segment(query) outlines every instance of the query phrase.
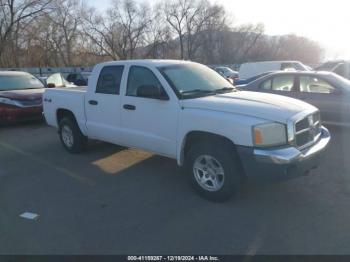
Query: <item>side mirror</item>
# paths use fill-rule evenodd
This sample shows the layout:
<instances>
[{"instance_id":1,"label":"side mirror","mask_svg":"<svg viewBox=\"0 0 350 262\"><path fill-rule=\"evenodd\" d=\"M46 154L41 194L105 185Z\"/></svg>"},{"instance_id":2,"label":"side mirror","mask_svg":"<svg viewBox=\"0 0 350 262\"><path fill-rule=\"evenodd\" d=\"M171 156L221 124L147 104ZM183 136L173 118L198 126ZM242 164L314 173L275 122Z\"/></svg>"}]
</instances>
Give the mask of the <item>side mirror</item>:
<instances>
[{"instance_id":1,"label":"side mirror","mask_svg":"<svg viewBox=\"0 0 350 262\"><path fill-rule=\"evenodd\" d=\"M55 88L56 87L54 83L48 83L47 86L47 88Z\"/></svg>"},{"instance_id":2,"label":"side mirror","mask_svg":"<svg viewBox=\"0 0 350 262\"><path fill-rule=\"evenodd\" d=\"M142 85L137 88L137 94L135 94L139 97L149 98L163 100L169 100L169 96L168 98L167 94L163 93L161 89L155 86L151 85Z\"/></svg>"}]
</instances>

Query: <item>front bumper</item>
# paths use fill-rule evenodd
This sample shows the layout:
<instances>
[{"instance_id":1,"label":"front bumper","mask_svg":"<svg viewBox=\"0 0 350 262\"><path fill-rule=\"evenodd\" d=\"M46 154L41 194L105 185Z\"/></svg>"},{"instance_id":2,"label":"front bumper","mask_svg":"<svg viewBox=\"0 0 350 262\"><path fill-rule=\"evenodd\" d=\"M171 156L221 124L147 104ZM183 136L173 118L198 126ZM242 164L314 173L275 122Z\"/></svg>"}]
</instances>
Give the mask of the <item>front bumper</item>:
<instances>
[{"instance_id":1,"label":"front bumper","mask_svg":"<svg viewBox=\"0 0 350 262\"><path fill-rule=\"evenodd\" d=\"M291 146L282 148L264 149L241 147L238 148L238 152L242 162L244 170L249 177L257 177L286 178L292 178L307 174L311 170L317 168L320 162L324 152L328 146L331 138L329 131L326 128L322 127L321 137L319 139L314 145L301 151L296 148Z\"/></svg>"},{"instance_id":2,"label":"front bumper","mask_svg":"<svg viewBox=\"0 0 350 262\"><path fill-rule=\"evenodd\" d=\"M28 121L34 120L38 120L42 119L43 106L27 107L24 108L12 106L10 107L6 107L0 108L0 123L10 123Z\"/></svg>"}]
</instances>

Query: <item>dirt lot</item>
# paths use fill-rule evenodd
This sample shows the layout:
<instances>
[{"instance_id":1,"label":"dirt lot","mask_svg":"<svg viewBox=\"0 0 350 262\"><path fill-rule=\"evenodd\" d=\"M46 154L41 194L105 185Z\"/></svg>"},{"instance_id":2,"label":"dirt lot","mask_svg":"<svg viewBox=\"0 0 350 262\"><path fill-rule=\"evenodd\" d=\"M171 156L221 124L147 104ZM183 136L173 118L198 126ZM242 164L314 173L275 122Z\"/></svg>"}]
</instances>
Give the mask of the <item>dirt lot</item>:
<instances>
[{"instance_id":1,"label":"dirt lot","mask_svg":"<svg viewBox=\"0 0 350 262\"><path fill-rule=\"evenodd\" d=\"M56 131L42 124L0 127L0 254L350 254L350 191L349 130L332 129L333 141L322 166L309 176L289 181L272 183L247 183L235 198L226 203L218 204L203 200L193 193L187 184L186 178L173 160L104 143L93 142L86 153L71 156L61 147ZM26 220L18 216L26 211L37 213L41 216L36 220Z\"/></svg>"}]
</instances>

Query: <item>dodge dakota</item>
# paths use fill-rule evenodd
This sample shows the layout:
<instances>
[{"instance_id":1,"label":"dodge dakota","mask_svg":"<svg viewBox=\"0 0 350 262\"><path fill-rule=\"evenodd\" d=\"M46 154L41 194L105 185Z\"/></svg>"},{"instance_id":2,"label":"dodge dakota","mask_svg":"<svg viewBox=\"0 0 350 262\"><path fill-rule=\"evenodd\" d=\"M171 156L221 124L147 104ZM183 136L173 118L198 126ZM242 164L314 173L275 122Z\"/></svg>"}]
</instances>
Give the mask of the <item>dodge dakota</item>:
<instances>
[{"instance_id":1,"label":"dodge dakota","mask_svg":"<svg viewBox=\"0 0 350 262\"><path fill-rule=\"evenodd\" d=\"M183 166L194 189L203 197L215 201L224 201L229 199L246 177L263 177L290 178L302 175L318 166L321 158L330 141L330 133L321 123L319 110L313 106L301 101L283 96L238 90L213 70L205 66L194 62L170 60L131 60L108 62L96 65L89 80L87 89L81 88L54 88L46 90L44 94L44 115L48 124L58 128L60 139L65 149L72 153L79 153L85 148L88 139L96 139L119 145L145 150L177 160L178 165Z\"/></svg>"}]
</instances>

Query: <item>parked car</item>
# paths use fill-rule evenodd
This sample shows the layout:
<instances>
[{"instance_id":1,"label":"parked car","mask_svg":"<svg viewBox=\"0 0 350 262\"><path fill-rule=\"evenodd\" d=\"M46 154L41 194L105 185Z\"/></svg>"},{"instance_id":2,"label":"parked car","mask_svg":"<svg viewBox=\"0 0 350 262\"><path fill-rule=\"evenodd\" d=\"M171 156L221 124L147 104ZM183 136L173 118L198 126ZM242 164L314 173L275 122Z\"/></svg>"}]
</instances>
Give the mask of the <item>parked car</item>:
<instances>
[{"instance_id":1,"label":"parked car","mask_svg":"<svg viewBox=\"0 0 350 262\"><path fill-rule=\"evenodd\" d=\"M236 79L234 82L235 85L237 86L249 84L250 82L254 81L259 78L267 75L273 73L273 71L271 72L266 72L250 78L246 79Z\"/></svg>"},{"instance_id":2,"label":"parked car","mask_svg":"<svg viewBox=\"0 0 350 262\"><path fill-rule=\"evenodd\" d=\"M46 86L47 88L62 87L76 87L76 85L72 83L67 81L63 75L62 73L57 73L50 75L46 80Z\"/></svg>"},{"instance_id":3,"label":"parked car","mask_svg":"<svg viewBox=\"0 0 350 262\"><path fill-rule=\"evenodd\" d=\"M178 164L185 167L192 185L201 196L216 201L226 201L237 189L242 179L255 175L261 178L265 175L273 175L280 179L300 176L318 165L322 154L331 139L327 129L320 125L319 112L314 106L288 97L237 90L218 74L206 66L191 62L167 60L132 60L103 63L95 66L89 82L87 90L56 88L46 90L44 96L44 113L48 124L58 128L60 140L67 151L74 153L81 152L84 148L88 138L96 139L129 147L138 148L176 159Z\"/></svg>"},{"instance_id":4,"label":"parked car","mask_svg":"<svg viewBox=\"0 0 350 262\"><path fill-rule=\"evenodd\" d=\"M90 73L69 73L65 78L68 82L72 83L77 86L87 86L88 82L88 79L90 75Z\"/></svg>"},{"instance_id":5,"label":"parked car","mask_svg":"<svg viewBox=\"0 0 350 262\"><path fill-rule=\"evenodd\" d=\"M239 78L242 79L247 79L267 72L274 71L310 71L308 67L300 62L298 61L264 61L262 62L251 62L242 64L239 70Z\"/></svg>"},{"instance_id":6,"label":"parked car","mask_svg":"<svg viewBox=\"0 0 350 262\"><path fill-rule=\"evenodd\" d=\"M246 85L238 86L242 89L245 90L278 94L300 99L313 105L320 109L322 120L325 124L339 125L346 126L350 126L350 81L333 73L327 72L276 72L258 79Z\"/></svg>"},{"instance_id":7,"label":"parked car","mask_svg":"<svg viewBox=\"0 0 350 262\"><path fill-rule=\"evenodd\" d=\"M228 78L234 80L238 78L238 72L233 70L232 69L228 67L221 66L219 67L214 67L213 69L221 75L225 77L226 78Z\"/></svg>"},{"instance_id":8,"label":"parked car","mask_svg":"<svg viewBox=\"0 0 350 262\"><path fill-rule=\"evenodd\" d=\"M338 60L334 61L329 61L316 68L317 71L326 71L333 72L345 78L350 79L350 61L342 60Z\"/></svg>"},{"instance_id":9,"label":"parked car","mask_svg":"<svg viewBox=\"0 0 350 262\"><path fill-rule=\"evenodd\" d=\"M46 86L46 82L47 78L46 76L37 76L37 79L42 82L43 85Z\"/></svg>"},{"instance_id":10,"label":"parked car","mask_svg":"<svg viewBox=\"0 0 350 262\"><path fill-rule=\"evenodd\" d=\"M21 72L8 72L4 71L0 73L0 123L14 122L30 120L38 120L42 118L42 95L45 89L43 84L35 77L29 73Z\"/></svg>"}]
</instances>

